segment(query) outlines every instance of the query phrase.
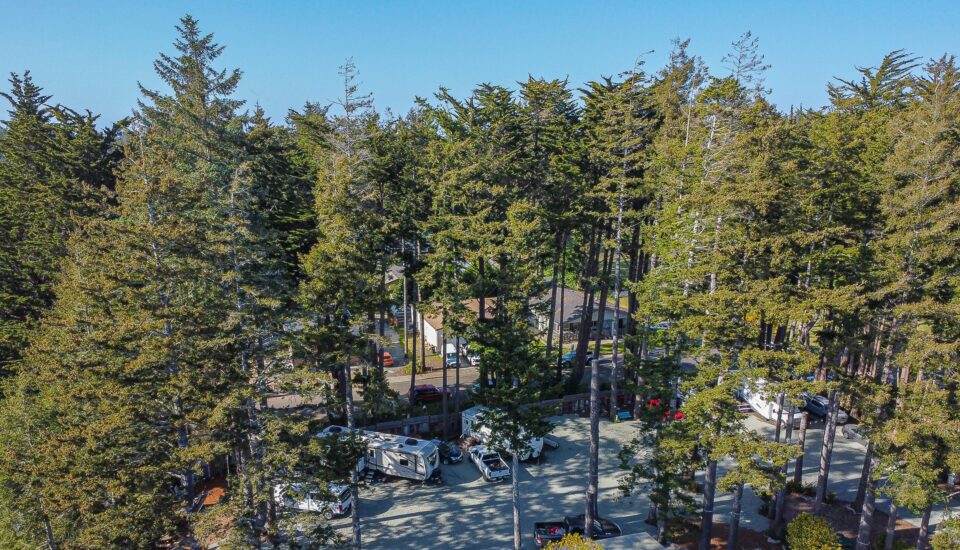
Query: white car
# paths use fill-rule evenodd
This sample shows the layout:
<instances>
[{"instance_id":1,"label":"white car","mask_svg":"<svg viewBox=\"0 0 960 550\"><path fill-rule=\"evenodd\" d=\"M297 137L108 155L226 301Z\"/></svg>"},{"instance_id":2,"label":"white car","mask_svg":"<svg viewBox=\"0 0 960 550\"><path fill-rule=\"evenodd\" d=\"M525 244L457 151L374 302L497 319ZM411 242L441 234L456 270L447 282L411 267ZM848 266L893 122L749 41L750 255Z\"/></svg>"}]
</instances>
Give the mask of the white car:
<instances>
[{"instance_id":1,"label":"white car","mask_svg":"<svg viewBox=\"0 0 960 550\"><path fill-rule=\"evenodd\" d=\"M469 447L469 453L471 460L477 467L486 481L501 481L510 477L511 473L510 468L497 452L482 445Z\"/></svg>"},{"instance_id":2,"label":"white car","mask_svg":"<svg viewBox=\"0 0 960 550\"><path fill-rule=\"evenodd\" d=\"M279 484L274 489L274 500L281 506L305 512L312 512L321 513L328 521L335 516L344 515L350 512L352 502L349 486L340 484L328 483L328 493L323 493L317 487L311 488L302 484Z\"/></svg>"}]
</instances>

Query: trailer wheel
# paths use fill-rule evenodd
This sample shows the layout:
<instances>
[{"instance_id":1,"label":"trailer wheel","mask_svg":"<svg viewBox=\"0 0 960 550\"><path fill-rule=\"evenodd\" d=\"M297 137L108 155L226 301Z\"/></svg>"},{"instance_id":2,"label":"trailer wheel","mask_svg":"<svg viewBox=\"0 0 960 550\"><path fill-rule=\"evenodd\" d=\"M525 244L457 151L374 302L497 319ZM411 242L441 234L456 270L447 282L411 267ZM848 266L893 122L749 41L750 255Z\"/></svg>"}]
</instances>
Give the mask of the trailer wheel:
<instances>
[{"instance_id":1,"label":"trailer wheel","mask_svg":"<svg viewBox=\"0 0 960 550\"><path fill-rule=\"evenodd\" d=\"M331 509L327 508L323 513L323 517L328 521L333 519L333 513Z\"/></svg>"}]
</instances>

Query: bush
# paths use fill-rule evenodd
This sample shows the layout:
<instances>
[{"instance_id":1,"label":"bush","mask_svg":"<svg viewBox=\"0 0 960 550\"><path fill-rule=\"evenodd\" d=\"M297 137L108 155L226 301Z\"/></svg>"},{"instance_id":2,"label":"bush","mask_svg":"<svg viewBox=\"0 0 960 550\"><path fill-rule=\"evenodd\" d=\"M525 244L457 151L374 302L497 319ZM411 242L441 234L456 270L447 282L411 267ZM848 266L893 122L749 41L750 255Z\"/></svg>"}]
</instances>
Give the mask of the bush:
<instances>
[{"instance_id":1,"label":"bush","mask_svg":"<svg viewBox=\"0 0 960 550\"><path fill-rule=\"evenodd\" d=\"M549 543L546 548L550 550L602 550L602 546L588 539L584 539L579 533L572 533L564 536L561 540Z\"/></svg>"},{"instance_id":2,"label":"bush","mask_svg":"<svg viewBox=\"0 0 960 550\"><path fill-rule=\"evenodd\" d=\"M786 483L786 489L789 494L800 494L806 496L815 496L816 490L815 486L811 483L805 484L798 483L792 480L791 480Z\"/></svg>"},{"instance_id":3,"label":"bush","mask_svg":"<svg viewBox=\"0 0 960 550\"><path fill-rule=\"evenodd\" d=\"M791 550L832 550L837 548L837 535L827 520L821 517L811 515L807 513L802 513L789 523L786 530L787 547Z\"/></svg>"},{"instance_id":4,"label":"bush","mask_svg":"<svg viewBox=\"0 0 960 550\"><path fill-rule=\"evenodd\" d=\"M933 550L950 550L960 547L960 518L954 517L944 520L938 527L936 533L931 540Z\"/></svg>"}]
</instances>

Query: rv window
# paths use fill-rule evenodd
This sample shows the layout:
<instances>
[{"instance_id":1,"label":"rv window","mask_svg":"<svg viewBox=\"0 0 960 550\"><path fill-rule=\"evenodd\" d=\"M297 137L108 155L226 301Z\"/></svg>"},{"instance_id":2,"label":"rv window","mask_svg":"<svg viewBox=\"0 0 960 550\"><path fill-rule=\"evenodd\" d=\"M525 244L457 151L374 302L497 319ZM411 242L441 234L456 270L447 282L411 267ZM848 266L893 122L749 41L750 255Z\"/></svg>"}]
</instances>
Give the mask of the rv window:
<instances>
[{"instance_id":1,"label":"rv window","mask_svg":"<svg viewBox=\"0 0 960 550\"><path fill-rule=\"evenodd\" d=\"M401 458L399 461L400 465L405 466L409 466L409 460L404 458Z\"/></svg>"},{"instance_id":2,"label":"rv window","mask_svg":"<svg viewBox=\"0 0 960 550\"><path fill-rule=\"evenodd\" d=\"M374 450L370 449L368 451L368 455L369 457L373 457L374 455Z\"/></svg>"}]
</instances>

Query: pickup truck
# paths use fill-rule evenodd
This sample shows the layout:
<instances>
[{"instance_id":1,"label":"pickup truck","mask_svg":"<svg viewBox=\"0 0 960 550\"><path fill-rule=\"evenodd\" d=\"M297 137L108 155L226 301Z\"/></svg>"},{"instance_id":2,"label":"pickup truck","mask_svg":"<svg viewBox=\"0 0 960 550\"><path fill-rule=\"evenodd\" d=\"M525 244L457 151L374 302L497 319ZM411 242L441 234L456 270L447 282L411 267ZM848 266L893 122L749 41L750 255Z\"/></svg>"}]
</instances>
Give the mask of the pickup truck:
<instances>
[{"instance_id":1,"label":"pickup truck","mask_svg":"<svg viewBox=\"0 0 960 550\"><path fill-rule=\"evenodd\" d=\"M478 445L469 448L469 454L471 459L477 467L486 481L501 481L510 477L511 473L510 468L497 452L490 449L482 445Z\"/></svg>"},{"instance_id":2,"label":"pickup truck","mask_svg":"<svg viewBox=\"0 0 960 550\"><path fill-rule=\"evenodd\" d=\"M568 533L584 534L584 513L576 516L568 516L559 522L538 522L534 524L535 541L538 548L542 548L552 542L559 541ZM596 540L617 537L622 534L621 528L611 521L599 517L594 520L593 539Z\"/></svg>"}]
</instances>

